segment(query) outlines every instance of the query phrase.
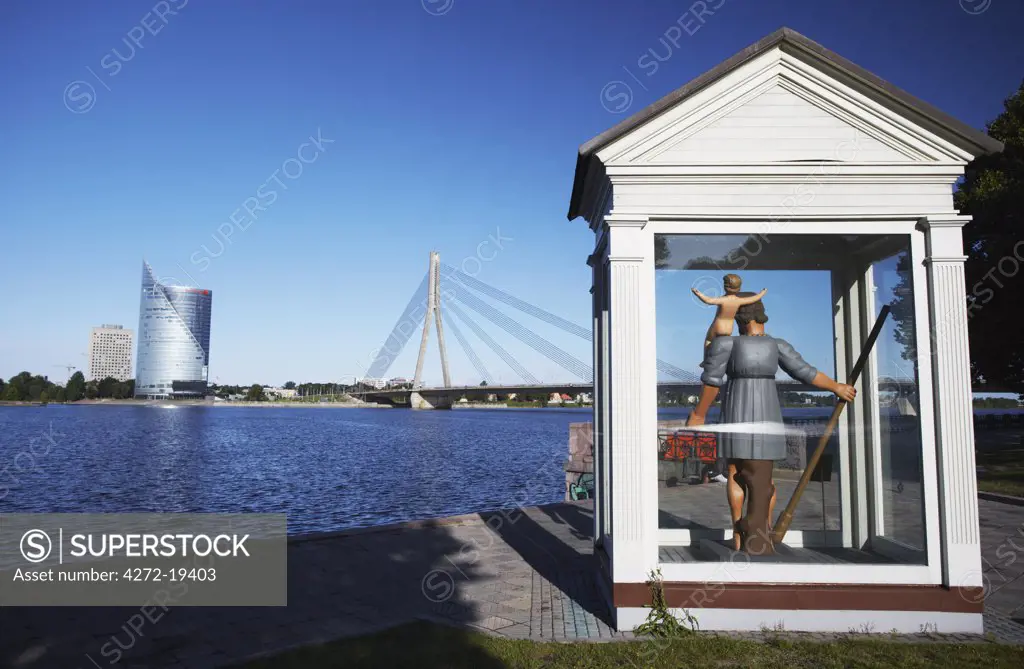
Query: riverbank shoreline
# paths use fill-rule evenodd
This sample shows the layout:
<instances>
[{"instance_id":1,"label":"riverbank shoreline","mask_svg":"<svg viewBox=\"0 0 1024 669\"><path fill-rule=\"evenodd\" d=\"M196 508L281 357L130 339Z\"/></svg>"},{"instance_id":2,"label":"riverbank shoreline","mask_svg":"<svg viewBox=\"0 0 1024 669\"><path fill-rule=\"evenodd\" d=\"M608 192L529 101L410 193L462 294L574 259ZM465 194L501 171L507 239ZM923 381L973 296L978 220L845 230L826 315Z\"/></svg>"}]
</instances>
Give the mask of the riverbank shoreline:
<instances>
[{"instance_id":1,"label":"riverbank shoreline","mask_svg":"<svg viewBox=\"0 0 1024 669\"><path fill-rule=\"evenodd\" d=\"M352 402L333 402L329 403L301 402L212 402L200 400L80 400L72 403L51 402L47 403L37 402L0 402L0 407L9 406L31 406L35 407L56 406L134 406L167 407L177 408L182 407L243 407L266 408L335 408L339 409L360 408L394 408L390 405L383 404Z\"/></svg>"},{"instance_id":2,"label":"riverbank shoreline","mask_svg":"<svg viewBox=\"0 0 1024 669\"><path fill-rule=\"evenodd\" d=\"M180 407L287 408L317 408L350 409L366 408L375 409L409 408L407 405L396 405L355 402L257 402L231 401L211 402L203 400L122 400L104 399L102 400L81 400L74 402L10 402L0 401L0 408L7 406L39 407L52 406L123 406ZM456 403L451 406L452 410L477 409L495 409L510 410L533 409L591 409L591 406L549 404L545 405L534 404L478 403Z\"/></svg>"}]
</instances>

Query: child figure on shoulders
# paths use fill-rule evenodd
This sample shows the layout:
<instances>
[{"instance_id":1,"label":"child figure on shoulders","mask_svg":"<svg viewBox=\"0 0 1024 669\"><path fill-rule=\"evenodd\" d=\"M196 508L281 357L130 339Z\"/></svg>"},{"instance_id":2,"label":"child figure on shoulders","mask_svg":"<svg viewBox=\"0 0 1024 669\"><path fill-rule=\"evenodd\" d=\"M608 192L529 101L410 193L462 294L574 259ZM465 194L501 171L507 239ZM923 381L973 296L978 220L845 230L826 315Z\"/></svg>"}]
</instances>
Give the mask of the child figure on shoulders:
<instances>
[{"instance_id":1,"label":"child figure on shoulders","mask_svg":"<svg viewBox=\"0 0 1024 669\"><path fill-rule=\"evenodd\" d=\"M705 347L709 346L716 336L728 336L732 334L736 312L740 307L760 301L768 290L764 289L758 293L743 297L738 296L743 281L737 274L727 274L723 279L724 296L718 297L710 297L703 294L696 288L692 288L692 292L705 304L717 306L716 314L706 334Z\"/></svg>"}]
</instances>

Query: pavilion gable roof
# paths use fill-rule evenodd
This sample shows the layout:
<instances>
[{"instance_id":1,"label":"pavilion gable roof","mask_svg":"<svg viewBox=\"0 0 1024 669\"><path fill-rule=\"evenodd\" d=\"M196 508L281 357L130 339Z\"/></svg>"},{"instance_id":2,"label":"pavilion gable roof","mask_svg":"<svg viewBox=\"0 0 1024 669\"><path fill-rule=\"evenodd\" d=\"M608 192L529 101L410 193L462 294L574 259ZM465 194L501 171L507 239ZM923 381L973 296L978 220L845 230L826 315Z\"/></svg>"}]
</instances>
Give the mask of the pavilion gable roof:
<instances>
[{"instance_id":1,"label":"pavilion gable roof","mask_svg":"<svg viewBox=\"0 0 1024 669\"><path fill-rule=\"evenodd\" d=\"M656 124L666 115L740 68L776 49L797 59L815 70L854 88L885 108L947 142L969 156L1002 151L1002 143L935 108L789 28L781 28L582 145L579 150L568 217L571 221L581 214L587 180L604 176L598 153L623 143L624 139ZM927 160L920 147L877 133L873 136L858 135L858 145L864 147L861 159L873 161ZM675 137L669 142L646 146L642 162L654 164L676 161L687 162L700 152L702 146L717 146L714 136L706 135L702 139L698 134L688 147ZM771 95L782 96L803 92L791 87L776 87L754 92L766 101ZM759 153L764 163L786 160L767 147ZM816 122L841 126L842 121L822 112ZM815 101L800 100L796 104L805 104L810 115ZM843 129L838 127L831 130L838 132ZM757 109L746 112L757 114ZM856 132L856 127L846 129Z\"/></svg>"}]
</instances>

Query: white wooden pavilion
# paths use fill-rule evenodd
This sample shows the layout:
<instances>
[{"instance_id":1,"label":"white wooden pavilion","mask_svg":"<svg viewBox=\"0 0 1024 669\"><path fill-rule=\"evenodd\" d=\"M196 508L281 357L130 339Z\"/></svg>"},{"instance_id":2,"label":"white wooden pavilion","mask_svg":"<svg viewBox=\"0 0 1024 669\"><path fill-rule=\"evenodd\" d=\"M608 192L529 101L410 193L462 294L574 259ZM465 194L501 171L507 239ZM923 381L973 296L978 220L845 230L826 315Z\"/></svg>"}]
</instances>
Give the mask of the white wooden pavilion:
<instances>
[{"instance_id":1,"label":"white wooden pavilion","mask_svg":"<svg viewBox=\"0 0 1024 669\"><path fill-rule=\"evenodd\" d=\"M608 598L619 629L629 629L646 618L651 570L660 569L669 605L695 615L703 630L750 630L781 625L787 630L982 632L982 581L961 228L971 220L954 210L953 187L972 158L1003 149L1000 143L917 99L792 30L782 28L580 147L568 218L584 217L593 231L593 310L595 389L595 542ZM663 272L717 277L733 270L828 273L832 304L808 313L809 322L831 325L835 351L826 374L844 380L882 305L892 294L902 295L901 336L912 355L900 358L892 341L873 353L836 433L835 501L822 528L793 526L775 559L760 561L719 547L732 534L726 525L666 520L665 489L658 485L658 368L660 311L656 278ZM892 387L902 388L902 403L913 409L893 414ZM770 302L800 297L769 294ZM789 497L780 494L778 513Z\"/></svg>"}]
</instances>

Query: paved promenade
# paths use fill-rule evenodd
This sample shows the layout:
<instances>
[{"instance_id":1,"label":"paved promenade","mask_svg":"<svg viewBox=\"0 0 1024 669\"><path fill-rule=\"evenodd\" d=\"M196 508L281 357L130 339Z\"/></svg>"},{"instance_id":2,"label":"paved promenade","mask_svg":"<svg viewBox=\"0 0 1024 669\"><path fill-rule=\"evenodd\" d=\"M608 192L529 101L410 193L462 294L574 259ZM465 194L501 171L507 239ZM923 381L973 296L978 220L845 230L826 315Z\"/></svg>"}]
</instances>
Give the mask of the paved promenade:
<instances>
[{"instance_id":1,"label":"paved promenade","mask_svg":"<svg viewBox=\"0 0 1024 669\"><path fill-rule=\"evenodd\" d=\"M542 640L603 640L629 638L632 634L612 632L595 585L589 536L592 513L586 502L462 517L294 541L289 548L289 606L285 608L179 608L149 613L155 622L145 619L137 608L80 609L76 608L0 609L0 667L83 669L91 667L217 667L282 649L366 633L423 617L463 624L509 637ZM1024 508L980 500L988 595L986 628L1002 641L1024 643L1024 627L1010 618L1024 618L1024 550L1016 550L1011 542L1024 549ZM797 638L825 639L825 635L788 635Z\"/></svg>"}]
</instances>

